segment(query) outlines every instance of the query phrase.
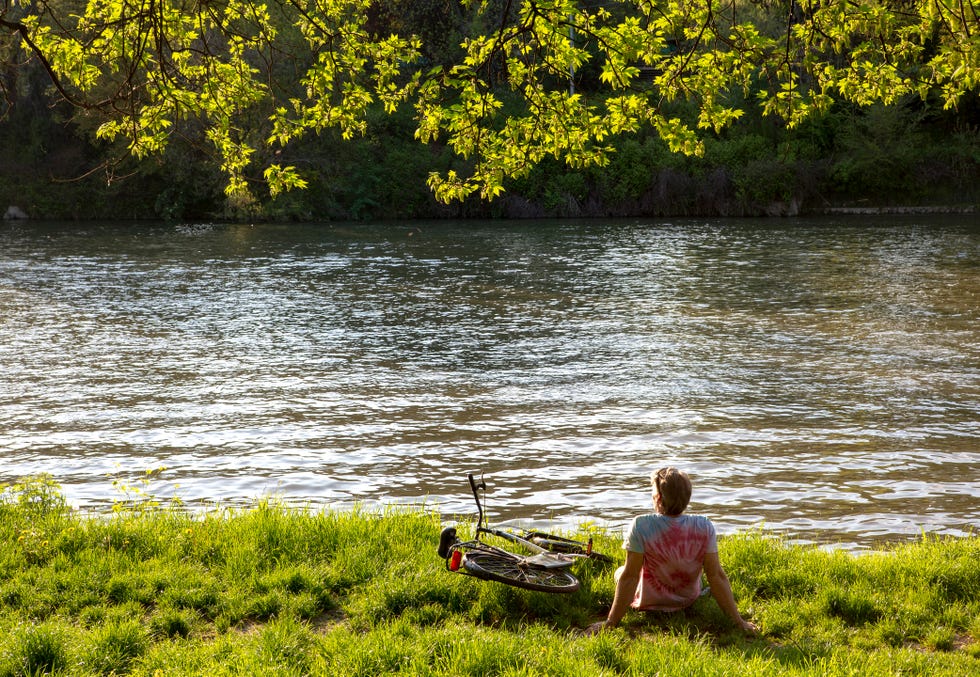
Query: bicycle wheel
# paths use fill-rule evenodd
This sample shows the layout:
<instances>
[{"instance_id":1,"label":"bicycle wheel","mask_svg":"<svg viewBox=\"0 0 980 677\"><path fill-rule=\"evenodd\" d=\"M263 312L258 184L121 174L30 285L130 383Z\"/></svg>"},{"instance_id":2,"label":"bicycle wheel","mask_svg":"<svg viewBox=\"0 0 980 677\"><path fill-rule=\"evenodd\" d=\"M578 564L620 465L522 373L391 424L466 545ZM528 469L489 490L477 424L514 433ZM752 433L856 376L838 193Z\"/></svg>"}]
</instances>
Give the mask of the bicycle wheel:
<instances>
[{"instance_id":1,"label":"bicycle wheel","mask_svg":"<svg viewBox=\"0 0 980 677\"><path fill-rule=\"evenodd\" d=\"M554 593L570 593L578 590L580 583L567 569L553 569L524 565L514 559L488 552L468 552L461 563L468 573L481 579L494 581L530 590Z\"/></svg>"}]
</instances>

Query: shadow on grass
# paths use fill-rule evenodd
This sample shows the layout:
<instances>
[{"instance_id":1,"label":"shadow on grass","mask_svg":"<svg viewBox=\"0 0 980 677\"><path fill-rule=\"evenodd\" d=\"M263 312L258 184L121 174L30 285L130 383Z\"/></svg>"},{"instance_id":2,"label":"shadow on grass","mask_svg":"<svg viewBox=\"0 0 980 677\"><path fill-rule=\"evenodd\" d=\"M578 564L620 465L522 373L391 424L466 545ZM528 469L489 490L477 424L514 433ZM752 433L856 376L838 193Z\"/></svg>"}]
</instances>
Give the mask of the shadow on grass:
<instances>
[{"instance_id":1,"label":"shadow on grass","mask_svg":"<svg viewBox=\"0 0 980 677\"><path fill-rule=\"evenodd\" d=\"M621 630L629 639L639 641L658 641L666 638L683 640L713 651L730 653L735 652L746 659L774 660L782 666L790 668L810 668L827 658L831 651L826 644L811 643L801 644L791 639L774 637L764 632L756 635L749 635L736 628L710 597L703 597L690 607L675 612L655 611L642 612L630 611L621 623ZM590 623L605 620L607 608L593 610Z\"/></svg>"}]
</instances>

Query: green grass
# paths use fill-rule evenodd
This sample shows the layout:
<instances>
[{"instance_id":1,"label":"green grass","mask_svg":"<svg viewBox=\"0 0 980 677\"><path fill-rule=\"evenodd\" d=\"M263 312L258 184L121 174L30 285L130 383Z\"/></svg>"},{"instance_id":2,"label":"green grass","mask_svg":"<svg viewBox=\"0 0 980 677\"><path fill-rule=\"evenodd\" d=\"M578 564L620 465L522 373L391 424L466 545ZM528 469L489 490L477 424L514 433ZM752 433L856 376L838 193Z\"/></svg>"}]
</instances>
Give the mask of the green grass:
<instances>
[{"instance_id":1,"label":"green grass","mask_svg":"<svg viewBox=\"0 0 980 677\"><path fill-rule=\"evenodd\" d=\"M741 609L764 629L761 637L747 638L736 632L710 598L676 615L629 613L620 628L594 637L582 637L580 629L603 617L612 599L614 565L579 564L582 588L572 596L529 592L450 573L435 554L441 523L427 510L314 512L263 502L248 510L216 510L194 514L181 508L129 501L107 516L83 515L68 509L57 487L42 478L0 491L0 676L35 675L404 675L963 675L980 673L980 538L928 539L861 556L791 545L758 532L723 538L719 548ZM599 534L598 549L622 558L619 534Z\"/></svg>"}]
</instances>

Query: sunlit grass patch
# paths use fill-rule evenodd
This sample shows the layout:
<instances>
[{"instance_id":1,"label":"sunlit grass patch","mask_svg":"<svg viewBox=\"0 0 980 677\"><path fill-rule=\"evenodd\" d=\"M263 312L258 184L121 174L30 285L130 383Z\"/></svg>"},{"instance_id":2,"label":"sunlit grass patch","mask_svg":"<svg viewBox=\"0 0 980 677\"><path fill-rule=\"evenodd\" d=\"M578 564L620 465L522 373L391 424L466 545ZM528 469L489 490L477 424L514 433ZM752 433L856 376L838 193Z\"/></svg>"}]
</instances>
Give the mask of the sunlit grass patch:
<instances>
[{"instance_id":1,"label":"sunlit grass patch","mask_svg":"<svg viewBox=\"0 0 980 677\"><path fill-rule=\"evenodd\" d=\"M580 562L574 566L582 587L574 594L558 595L522 590L449 572L435 553L441 527L439 516L421 509L332 512L293 509L265 500L248 509L190 513L180 506L120 505L112 515L81 515L70 510L47 483L33 489L29 483L0 493L0 539L13 545L0 553L0 677L41 674L80 675L385 675L601 675L606 674L723 675L980 674L980 539L927 539L864 556L792 545L756 531L720 539L720 551L741 609L763 628L763 637L749 639L736 630L710 597L685 611L672 614L628 613L621 628L590 638L579 631L605 616L614 594L613 572L623 558L620 533L594 533L597 550L614 556L614 563Z\"/></svg>"},{"instance_id":2,"label":"sunlit grass patch","mask_svg":"<svg viewBox=\"0 0 980 677\"><path fill-rule=\"evenodd\" d=\"M81 664L87 674L102 675L127 674L134 662L142 656L150 645L149 633L137 617L124 620L115 620L97 627L84 638L80 652Z\"/></svg>"},{"instance_id":3,"label":"sunlit grass patch","mask_svg":"<svg viewBox=\"0 0 980 677\"><path fill-rule=\"evenodd\" d=\"M27 675L56 674L64 671L68 665L68 654L65 632L58 624L45 623L37 626L21 624L12 628L3 628L2 631L9 632L9 638L5 645L0 645L0 675Z\"/></svg>"}]
</instances>

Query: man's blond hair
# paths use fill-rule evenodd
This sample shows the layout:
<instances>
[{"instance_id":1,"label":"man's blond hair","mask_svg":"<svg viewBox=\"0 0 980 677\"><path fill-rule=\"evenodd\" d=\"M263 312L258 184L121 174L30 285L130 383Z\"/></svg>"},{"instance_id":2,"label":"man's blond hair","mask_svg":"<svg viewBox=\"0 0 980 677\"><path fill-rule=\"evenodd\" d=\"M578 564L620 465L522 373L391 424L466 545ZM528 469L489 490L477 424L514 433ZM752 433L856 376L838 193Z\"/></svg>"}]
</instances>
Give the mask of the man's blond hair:
<instances>
[{"instance_id":1,"label":"man's blond hair","mask_svg":"<svg viewBox=\"0 0 980 677\"><path fill-rule=\"evenodd\" d=\"M683 513L689 503L692 492L692 484L688 474L673 467L666 467L651 473L651 480L654 493L660 496L660 503L663 513L668 516L677 516Z\"/></svg>"}]
</instances>

